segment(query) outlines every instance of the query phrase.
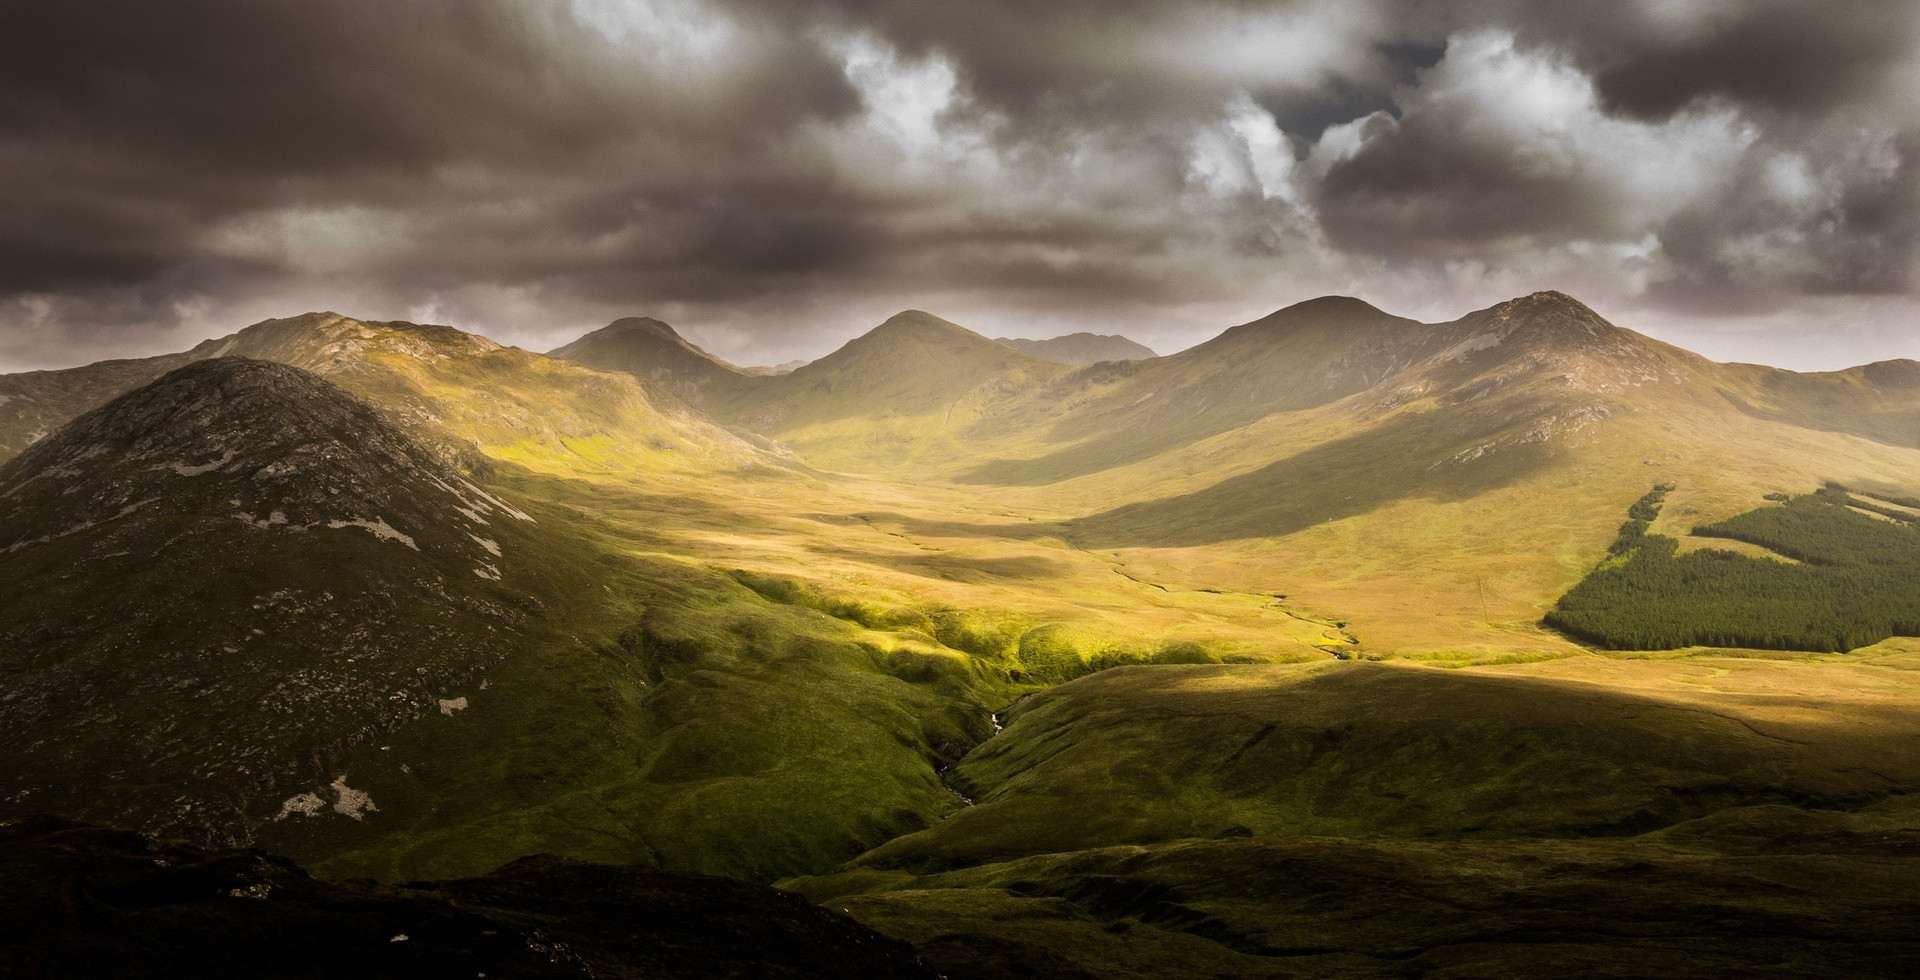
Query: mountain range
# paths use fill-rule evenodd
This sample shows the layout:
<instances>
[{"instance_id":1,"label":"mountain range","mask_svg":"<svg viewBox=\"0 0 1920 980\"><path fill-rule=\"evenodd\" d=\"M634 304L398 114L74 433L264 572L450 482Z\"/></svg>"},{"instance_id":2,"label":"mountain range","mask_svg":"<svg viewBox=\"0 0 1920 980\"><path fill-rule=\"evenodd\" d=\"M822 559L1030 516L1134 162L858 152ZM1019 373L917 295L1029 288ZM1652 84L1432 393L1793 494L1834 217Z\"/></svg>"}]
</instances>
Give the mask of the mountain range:
<instances>
[{"instance_id":1,"label":"mountain range","mask_svg":"<svg viewBox=\"0 0 1920 980\"><path fill-rule=\"evenodd\" d=\"M1107 361L1138 360L1158 356L1149 348L1119 335L1097 335L1087 331L1047 339L995 338L997 342L1039 358L1073 366L1081 366Z\"/></svg>"},{"instance_id":2,"label":"mountain range","mask_svg":"<svg viewBox=\"0 0 1920 980\"><path fill-rule=\"evenodd\" d=\"M733 367L652 318L624 318L543 356L445 327L312 314L263 322L175 355L0 377L0 730L16 754L0 774L0 818L48 812L214 847L267 846L330 878L418 881L484 874L531 853L779 883L916 947L948 976L1566 975L1606 946L1629 973L1863 975L1907 955L1920 781L1920 645L1902 634L1831 657L1779 650L1600 651L1542 622L1583 578L1631 559L1642 538L1776 568L1828 551L1711 529L1751 514L1826 515L1791 502L1821 489L1845 521L1792 527L1920 546L1920 364L1899 360L1817 375L1714 362L1611 323L1570 296L1548 291L1429 325L1339 296L1294 305L1170 356L1074 337L1040 350L907 310L818 360L781 372Z\"/></svg>"}]
</instances>

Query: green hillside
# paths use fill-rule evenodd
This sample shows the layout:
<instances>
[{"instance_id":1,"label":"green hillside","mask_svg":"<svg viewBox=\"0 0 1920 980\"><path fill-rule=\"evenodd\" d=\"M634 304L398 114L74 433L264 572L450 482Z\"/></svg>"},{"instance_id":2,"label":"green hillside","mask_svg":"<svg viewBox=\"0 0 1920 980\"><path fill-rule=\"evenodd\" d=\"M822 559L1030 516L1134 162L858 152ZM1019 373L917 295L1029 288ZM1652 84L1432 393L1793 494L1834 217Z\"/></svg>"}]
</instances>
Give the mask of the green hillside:
<instances>
[{"instance_id":1,"label":"green hillside","mask_svg":"<svg viewBox=\"0 0 1920 980\"><path fill-rule=\"evenodd\" d=\"M1920 517L1920 446L1906 421L1917 396L1898 362L1816 376L1712 362L1618 327L1564 294L1540 293L1431 325L1337 296L1298 304L1173 356L1072 367L1035 358L926 313L909 312L788 375L751 374L709 357L654 320L623 320L545 357L444 327L313 314L265 322L169 357L0 378L0 734L25 749L0 774L0 818L49 811L288 854L324 877L402 881L481 874L530 853L775 881L917 947L948 976L1868 975L1909 955L1920 713L1907 566Z\"/></svg>"},{"instance_id":2,"label":"green hillside","mask_svg":"<svg viewBox=\"0 0 1920 980\"><path fill-rule=\"evenodd\" d=\"M796 880L787 886L920 946L942 970L957 976L1271 977L1662 975L1877 976L1908 953L1917 820L1914 688L1907 671L1716 660L1685 666L1642 663L1629 684L1576 671L1449 671L1382 665L1127 668L1082 679L1022 702L1004 731L968 757L954 779L976 802L934 829L889 843L835 875ZM1860 722L1836 727L1807 708L1844 702Z\"/></svg>"}]
</instances>

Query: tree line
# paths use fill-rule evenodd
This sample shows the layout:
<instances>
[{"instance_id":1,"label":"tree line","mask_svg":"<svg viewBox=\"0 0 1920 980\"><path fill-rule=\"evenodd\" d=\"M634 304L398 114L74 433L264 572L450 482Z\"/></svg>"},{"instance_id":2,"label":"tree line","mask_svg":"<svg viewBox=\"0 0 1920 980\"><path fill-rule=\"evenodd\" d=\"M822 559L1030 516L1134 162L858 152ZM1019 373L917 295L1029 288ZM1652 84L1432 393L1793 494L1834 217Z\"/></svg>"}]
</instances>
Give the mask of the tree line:
<instances>
[{"instance_id":1,"label":"tree line","mask_svg":"<svg viewBox=\"0 0 1920 980\"><path fill-rule=\"evenodd\" d=\"M1843 488L1833 485L1694 530L1696 535L1748 542L1797 560L1799 564L1710 548L1679 556L1676 538L1646 533L1670 484L1636 502L1607 559L1569 592L1545 618L1549 626L1606 648L1630 650L1715 646L1839 652L1873 644L1893 636L1920 636L1920 530L1850 510L1860 503Z\"/></svg>"}]
</instances>

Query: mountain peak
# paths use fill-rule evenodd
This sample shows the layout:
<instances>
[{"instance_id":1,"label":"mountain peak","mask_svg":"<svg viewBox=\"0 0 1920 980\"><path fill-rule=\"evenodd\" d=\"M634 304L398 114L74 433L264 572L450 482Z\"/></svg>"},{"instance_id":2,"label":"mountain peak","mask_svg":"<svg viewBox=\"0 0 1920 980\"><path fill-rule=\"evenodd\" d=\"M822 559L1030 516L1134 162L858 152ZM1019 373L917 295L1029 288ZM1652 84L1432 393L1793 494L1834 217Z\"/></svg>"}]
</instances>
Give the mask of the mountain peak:
<instances>
[{"instance_id":1,"label":"mountain peak","mask_svg":"<svg viewBox=\"0 0 1920 980\"><path fill-rule=\"evenodd\" d=\"M965 356L965 352L991 353L994 358L1006 357L1023 360L1028 357L971 330L921 310L906 310L892 316L868 332L850 341L837 351L800 371L846 359L865 360L900 356L923 357L931 350L939 350L944 357Z\"/></svg>"},{"instance_id":2,"label":"mountain peak","mask_svg":"<svg viewBox=\"0 0 1920 980\"><path fill-rule=\"evenodd\" d=\"M1543 290L1509 300L1493 308L1505 315L1553 315L1583 320L1606 322L1597 312L1573 296L1556 290Z\"/></svg>"},{"instance_id":3,"label":"mountain peak","mask_svg":"<svg viewBox=\"0 0 1920 980\"><path fill-rule=\"evenodd\" d=\"M594 333L612 335L641 334L688 347L697 349L695 345L688 341L671 326L663 321L650 317L624 317L614 321Z\"/></svg>"},{"instance_id":4,"label":"mountain peak","mask_svg":"<svg viewBox=\"0 0 1920 980\"><path fill-rule=\"evenodd\" d=\"M353 800L332 760L362 739L425 716L508 654L534 607L521 589L543 540L527 515L445 465L366 402L327 379L288 365L228 356L188 364L81 416L0 467L0 647L7 648L7 710L0 713L0 742L9 746L9 782L49 811L119 819L195 836L249 834L333 785L339 800ZM74 758L93 760L99 768L73 771ZM33 656L13 655L25 636ZM107 710L132 700L138 711Z\"/></svg>"},{"instance_id":5,"label":"mountain peak","mask_svg":"<svg viewBox=\"0 0 1920 980\"><path fill-rule=\"evenodd\" d=\"M371 351L387 351L427 361L457 354L477 354L502 349L495 341L448 326L397 321L366 321L329 311L315 311L288 317L263 320L225 337L204 341L187 354L196 359L235 356L275 361L329 374L350 366Z\"/></svg>"},{"instance_id":6,"label":"mountain peak","mask_svg":"<svg viewBox=\"0 0 1920 980\"><path fill-rule=\"evenodd\" d=\"M1343 295L1326 295L1295 303L1276 311L1272 316L1289 315L1323 315L1339 313L1363 315L1382 315L1383 311L1374 305L1356 297Z\"/></svg>"},{"instance_id":7,"label":"mountain peak","mask_svg":"<svg viewBox=\"0 0 1920 980\"><path fill-rule=\"evenodd\" d=\"M685 371L691 357L731 371L735 369L682 336L669 324L651 317L624 317L548 353L548 356L571 360L608 370L622 370L645 376L649 374L648 368L663 367L675 371ZM621 363L610 365L596 363L610 358Z\"/></svg>"},{"instance_id":8,"label":"mountain peak","mask_svg":"<svg viewBox=\"0 0 1920 980\"><path fill-rule=\"evenodd\" d=\"M478 529L496 505L360 399L319 375L283 364L240 357L219 357L193 362L80 417L0 467L0 498L9 504L6 520L0 520L0 545L16 548L129 517L174 513L233 518L265 528L285 529L358 527L419 551L427 526L444 513L465 512ZM440 535L467 549L462 534Z\"/></svg>"},{"instance_id":9,"label":"mountain peak","mask_svg":"<svg viewBox=\"0 0 1920 980\"><path fill-rule=\"evenodd\" d=\"M1569 344L1585 345L1600 341L1615 343L1638 336L1611 323L1576 298L1558 291L1547 290L1512 299L1469 315L1458 322L1472 324L1482 329L1490 327L1503 337L1519 339L1529 346L1564 347Z\"/></svg>"},{"instance_id":10,"label":"mountain peak","mask_svg":"<svg viewBox=\"0 0 1920 980\"><path fill-rule=\"evenodd\" d=\"M987 339L971 330L924 311L912 309L895 313L866 336L920 334L932 336L941 335L957 335Z\"/></svg>"},{"instance_id":11,"label":"mountain peak","mask_svg":"<svg viewBox=\"0 0 1920 980\"><path fill-rule=\"evenodd\" d=\"M1861 366L1858 370L1863 378L1877 387L1891 389L1909 389L1920 388L1920 363L1910 359L1893 359L1874 362Z\"/></svg>"},{"instance_id":12,"label":"mountain peak","mask_svg":"<svg viewBox=\"0 0 1920 980\"><path fill-rule=\"evenodd\" d=\"M694 404L703 404L708 397L736 385L749 374L686 339L667 323L651 317L625 317L549 352L549 356L604 371L629 374L663 387Z\"/></svg>"},{"instance_id":13,"label":"mountain peak","mask_svg":"<svg viewBox=\"0 0 1920 980\"><path fill-rule=\"evenodd\" d=\"M1229 329L1221 337L1243 334L1264 334L1276 331L1291 331L1302 326L1347 329L1358 327L1372 328L1388 324L1412 323L1388 314L1364 300L1349 296L1329 295L1291 304L1261 318Z\"/></svg>"},{"instance_id":14,"label":"mountain peak","mask_svg":"<svg viewBox=\"0 0 1920 980\"><path fill-rule=\"evenodd\" d=\"M1140 360L1159 356L1152 350L1121 335L1099 335L1089 332L1077 332L1071 334L1040 340L1017 338L994 338L997 342L1033 356L1071 366L1081 366L1107 361Z\"/></svg>"}]
</instances>

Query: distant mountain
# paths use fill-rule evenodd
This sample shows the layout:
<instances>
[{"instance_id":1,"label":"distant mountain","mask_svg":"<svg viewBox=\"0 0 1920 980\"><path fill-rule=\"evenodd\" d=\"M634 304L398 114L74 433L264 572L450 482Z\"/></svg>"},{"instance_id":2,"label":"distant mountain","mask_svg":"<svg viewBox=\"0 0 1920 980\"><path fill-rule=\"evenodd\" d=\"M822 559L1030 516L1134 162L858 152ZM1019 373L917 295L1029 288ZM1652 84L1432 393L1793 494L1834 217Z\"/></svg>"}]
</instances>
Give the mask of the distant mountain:
<instances>
[{"instance_id":1,"label":"distant mountain","mask_svg":"<svg viewBox=\"0 0 1920 980\"><path fill-rule=\"evenodd\" d=\"M1119 335L1097 335L1087 331L1041 340L1018 338L995 338L997 342L1042 359L1072 366L1081 366L1106 361L1137 360L1158 356L1151 349Z\"/></svg>"},{"instance_id":2,"label":"distant mountain","mask_svg":"<svg viewBox=\"0 0 1920 980\"><path fill-rule=\"evenodd\" d=\"M513 651L531 608L522 583L539 574L533 518L460 475L355 396L308 371L263 361L226 356L192 363L79 418L0 467L0 668L8 695L0 704L0 737L10 748L0 800L184 835L330 811L357 817L377 806L332 765L351 748L418 717L461 708L486 671Z\"/></svg>"},{"instance_id":3,"label":"distant mountain","mask_svg":"<svg viewBox=\"0 0 1920 980\"><path fill-rule=\"evenodd\" d=\"M1658 481L1682 484L1669 520L1729 518L1769 491L1805 492L1828 478L1859 486L1920 487L1920 459L1902 455L1920 442L1920 367L1894 362L1824 375L1714 362L1613 324L1569 295L1542 291L1433 325L1391 315L1353 297L1326 297L1294 305L1171 356L1072 368L1041 361L925 314L909 313L782 379L764 379L701 407L733 428L780 440L805 459L839 470L875 472L989 488L1003 506L1060 517L1028 528L1088 549L1197 548L1247 541L1236 560L1210 565L1201 586L1232 591L1296 590L1323 608L1342 608L1391 643L1423 642L1441 620L1503 621L1526 630L1606 547L1625 507ZM1443 595L1413 614L1388 596ZM1468 526L1487 536L1468 549L1460 537Z\"/></svg>"},{"instance_id":4,"label":"distant mountain","mask_svg":"<svg viewBox=\"0 0 1920 980\"><path fill-rule=\"evenodd\" d=\"M738 369L744 373L756 376L773 376L787 374L811 362L804 359L795 359L775 365L765 366L746 366Z\"/></svg>"},{"instance_id":5,"label":"distant mountain","mask_svg":"<svg viewBox=\"0 0 1920 980\"><path fill-rule=\"evenodd\" d=\"M712 415L735 427L777 438L794 447L803 457L830 465L866 458L902 459L943 452L972 420L976 406L986 405L1010 392L1065 373L1066 367L1031 356L923 311L904 311L828 355L783 375L753 379L751 383L697 403Z\"/></svg>"},{"instance_id":6,"label":"distant mountain","mask_svg":"<svg viewBox=\"0 0 1920 980\"><path fill-rule=\"evenodd\" d=\"M758 386L745 401L765 418L786 409L782 424L852 417L911 415L944 408L986 382L1030 371L1050 371L1044 363L943 319L920 311L905 311L830 354Z\"/></svg>"},{"instance_id":7,"label":"distant mountain","mask_svg":"<svg viewBox=\"0 0 1920 980\"><path fill-rule=\"evenodd\" d=\"M645 379L693 403L739 386L742 378L752 373L722 361L681 337L672 327L654 318L623 318L552 351L548 356L611 372L624 372Z\"/></svg>"},{"instance_id":8,"label":"distant mountain","mask_svg":"<svg viewBox=\"0 0 1920 980\"><path fill-rule=\"evenodd\" d=\"M0 375L0 460L12 455L76 415L185 364L225 356L253 357L302 367L330 378L370 402L436 454L464 466L481 465L489 455L550 466L571 464L725 468L770 462L762 453L690 411L672 394L622 373L602 372L513 348L446 326L358 320L333 313L312 313L258 323L227 337L206 341L189 351L141 360L108 362L65 370Z\"/></svg>"}]
</instances>

